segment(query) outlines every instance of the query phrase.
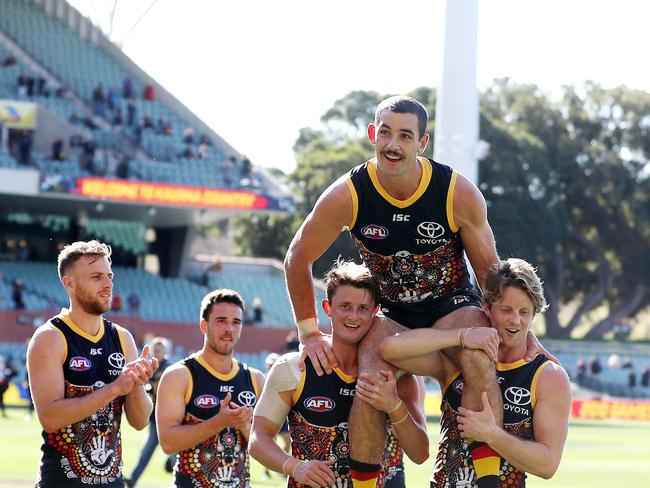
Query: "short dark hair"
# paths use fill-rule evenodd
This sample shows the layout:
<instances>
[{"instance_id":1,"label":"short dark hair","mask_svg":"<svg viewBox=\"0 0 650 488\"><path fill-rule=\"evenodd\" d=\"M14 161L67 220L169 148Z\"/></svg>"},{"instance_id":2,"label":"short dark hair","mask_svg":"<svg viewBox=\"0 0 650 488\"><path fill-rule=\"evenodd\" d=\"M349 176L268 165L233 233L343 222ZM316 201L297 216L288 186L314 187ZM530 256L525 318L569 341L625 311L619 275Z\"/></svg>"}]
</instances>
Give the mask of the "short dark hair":
<instances>
[{"instance_id":1,"label":"short dark hair","mask_svg":"<svg viewBox=\"0 0 650 488\"><path fill-rule=\"evenodd\" d=\"M375 114L375 124L379 124L379 118L382 111L387 110L396 113L411 113L416 115L418 120L418 126L419 134L418 139L421 139L425 135L428 122L428 113L424 105L414 98L409 96L393 96L384 100L378 104Z\"/></svg>"},{"instance_id":2,"label":"short dark hair","mask_svg":"<svg viewBox=\"0 0 650 488\"><path fill-rule=\"evenodd\" d=\"M89 241L77 241L64 246L57 258L57 269L59 277L61 279L77 261L83 257L90 256L95 258L93 262L102 257L106 257L110 264L112 251L110 246L94 239Z\"/></svg>"},{"instance_id":3,"label":"short dark hair","mask_svg":"<svg viewBox=\"0 0 650 488\"><path fill-rule=\"evenodd\" d=\"M368 268L364 265L357 264L352 261L346 261L340 258L335 261L333 266L327 273L325 277L325 281L327 292L327 298L330 303L339 286L348 285L369 291L374 301L375 305L379 304L380 298L380 291L377 283Z\"/></svg>"},{"instance_id":4,"label":"short dark hair","mask_svg":"<svg viewBox=\"0 0 650 488\"><path fill-rule=\"evenodd\" d=\"M541 313L545 311L548 306L544 295L542 283L536 272L535 268L525 260L516 258L509 258L492 265L487 275L483 292L483 302L490 306L501 299L505 288L511 286L518 288L526 293L533 303L535 309L534 313Z\"/></svg>"},{"instance_id":5,"label":"short dark hair","mask_svg":"<svg viewBox=\"0 0 650 488\"><path fill-rule=\"evenodd\" d=\"M208 321L213 305L220 303L229 303L238 306L242 311L242 315L245 313L245 307L244 300L238 292L230 289L216 289L204 296L201 302L200 311L200 318L204 320Z\"/></svg>"}]
</instances>

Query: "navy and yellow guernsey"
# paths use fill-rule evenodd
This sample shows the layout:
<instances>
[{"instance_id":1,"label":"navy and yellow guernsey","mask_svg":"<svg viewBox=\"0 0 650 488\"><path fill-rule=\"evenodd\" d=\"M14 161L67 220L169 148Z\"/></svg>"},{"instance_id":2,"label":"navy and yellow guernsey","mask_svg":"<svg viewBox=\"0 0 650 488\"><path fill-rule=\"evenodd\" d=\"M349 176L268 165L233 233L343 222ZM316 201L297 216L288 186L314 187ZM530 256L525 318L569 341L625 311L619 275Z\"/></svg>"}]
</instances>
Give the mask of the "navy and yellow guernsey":
<instances>
[{"instance_id":1,"label":"navy and yellow guernsey","mask_svg":"<svg viewBox=\"0 0 650 488\"><path fill-rule=\"evenodd\" d=\"M477 292L471 283L463 252L463 246L458 227L454 221L453 198L457 173L447 166L419 156L422 172L420 184L413 195L405 200L396 200L381 186L377 173L377 163L375 158L352 169L347 180L353 203L353 215L349 230L364 262L378 282L381 290L382 313L408 328L429 327L439 318L454 310L447 307L458 307L470 304L480 306Z\"/></svg>"},{"instance_id":2,"label":"navy and yellow guernsey","mask_svg":"<svg viewBox=\"0 0 650 488\"><path fill-rule=\"evenodd\" d=\"M444 388L441 409L441 423L439 449L431 482L431 488L453 488L457 487L470 488L477 488L476 476L466 439L460 437L457 420L463 386L463 376L457 372L447 382ZM498 363L497 368L497 375L503 398L504 412L503 424L505 430L514 436L527 440L534 440L533 423L534 410L536 403L536 387L540 372L551 363L543 355L538 355L531 363L523 360L508 364ZM505 459L501 459L499 473L501 488L525 488L526 474L518 470Z\"/></svg>"},{"instance_id":3,"label":"navy and yellow guernsey","mask_svg":"<svg viewBox=\"0 0 650 488\"><path fill-rule=\"evenodd\" d=\"M185 488L204 488L209 487L232 488L248 488L250 484L249 459L247 451L247 442L242 433L234 428L225 428L215 435L193 447L182 451L178 455L174 469L175 477L175 486ZM204 421L218 414L221 402L230 391L232 397L232 401L241 406L254 407L260 394L255 375L246 364L233 359L231 372L225 375L216 372L200 355L196 354L181 361L188 372L190 383L185 397L186 411L182 424L192 424Z\"/></svg>"},{"instance_id":4,"label":"navy and yellow guernsey","mask_svg":"<svg viewBox=\"0 0 650 488\"><path fill-rule=\"evenodd\" d=\"M298 386L293 396L293 406L288 415L289 429L291 440L292 456L302 460L336 460L331 468L337 480L335 486L339 488L352 488L349 463L348 418L354 395L356 384L356 378L347 375L337 367L332 374L319 377L315 371L310 360L306 357L304 371L302 372ZM293 488L306 486L289 477L287 486Z\"/></svg>"},{"instance_id":5,"label":"navy and yellow guernsey","mask_svg":"<svg viewBox=\"0 0 650 488\"><path fill-rule=\"evenodd\" d=\"M124 397L118 397L87 418L52 433L43 432L42 454L36 485L40 487L65 487L88 486L123 487L120 428ZM125 363L125 339L121 330L104 318L97 334L93 337L75 325L67 314L63 312L50 320L49 324L56 328L64 338L65 348L63 367L65 398L76 398L85 396L117 379Z\"/></svg>"}]
</instances>

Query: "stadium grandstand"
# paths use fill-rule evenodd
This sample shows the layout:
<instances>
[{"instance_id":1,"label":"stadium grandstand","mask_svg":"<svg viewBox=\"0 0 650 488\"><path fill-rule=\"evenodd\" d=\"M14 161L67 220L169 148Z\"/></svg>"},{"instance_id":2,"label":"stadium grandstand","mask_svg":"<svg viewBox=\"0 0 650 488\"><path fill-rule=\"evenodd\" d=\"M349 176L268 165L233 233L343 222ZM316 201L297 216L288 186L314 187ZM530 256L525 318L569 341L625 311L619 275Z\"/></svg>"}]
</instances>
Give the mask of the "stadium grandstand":
<instances>
[{"instance_id":1,"label":"stadium grandstand","mask_svg":"<svg viewBox=\"0 0 650 488\"><path fill-rule=\"evenodd\" d=\"M201 335L197 327L200 298L214 287L229 287L241 292L249 306L248 326L256 328L255 334L245 332L239 347L239 358L263 370L263 359L269 351L283 352L293 321L280 263L267 260L220 257L217 268L214 256L191 256L196 224L220 220L242 212L293 212L294 198L268 172L242 155L139 67L85 17L63 0L3 0L0 10L0 282L0 355L13 359L24 375L25 344L36 327L67 304L67 297L57 278L55 262L60 247L75 240L96 238L113 246L114 306L108 317L130 328L138 341L157 334L172 339L175 358L200 347Z\"/></svg>"},{"instance_id":2,"label":"stadium grandstand","mask_svg":"<svg viewBox=\"0 0 650 488\"><path fill-rule=\"evenodd\" d=\"M171 338L176 359L199 347L201 336L197 326L199 299L212 288L227 287L240 291L248 304L248 329L243 332L237 357L262 370L267 352L282 352L294 326L280 263L270 260L193 253L197 225L241 213L262 212L294 212L293 196L265 168L253 164L133 62L88 19L63 0L2 0L0 19L0 356L13 359L24 377L25 344L37 326L68 303L56 273L55 258L62 245L80 239L96 238L112 245L116 301L108 317L128 327L140 342L155 334ZM647 346L613 342L549 341L546 346L562 361L579 391L588 391L588 397L649 398L650 357ZM318 299L324 296L322 284L317 284Z\"/></svg>"}]
</instances>

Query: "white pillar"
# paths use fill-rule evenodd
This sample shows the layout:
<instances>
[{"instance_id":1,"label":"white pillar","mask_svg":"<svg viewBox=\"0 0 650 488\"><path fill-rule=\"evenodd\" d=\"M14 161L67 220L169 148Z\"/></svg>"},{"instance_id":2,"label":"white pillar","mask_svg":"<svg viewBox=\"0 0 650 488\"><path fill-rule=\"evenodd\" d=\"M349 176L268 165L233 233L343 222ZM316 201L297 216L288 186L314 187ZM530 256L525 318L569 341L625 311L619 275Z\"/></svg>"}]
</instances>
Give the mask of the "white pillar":
<instances>
[{"instance_id":1,"label":"white pillar","mask_svg":"<svg viewBox=\"0 0 650 488\"><path fill-rule=\"evenodd\" d=\"M476 184L478 177L478 166L477 161L479 129L479 96L476 84L477 40L478 20L478 0L447 0L446 5L443 68L442 79L437 92L435 137L434 144L434 159L439 162L450 165Z\"/></svg>"}]
</instances>

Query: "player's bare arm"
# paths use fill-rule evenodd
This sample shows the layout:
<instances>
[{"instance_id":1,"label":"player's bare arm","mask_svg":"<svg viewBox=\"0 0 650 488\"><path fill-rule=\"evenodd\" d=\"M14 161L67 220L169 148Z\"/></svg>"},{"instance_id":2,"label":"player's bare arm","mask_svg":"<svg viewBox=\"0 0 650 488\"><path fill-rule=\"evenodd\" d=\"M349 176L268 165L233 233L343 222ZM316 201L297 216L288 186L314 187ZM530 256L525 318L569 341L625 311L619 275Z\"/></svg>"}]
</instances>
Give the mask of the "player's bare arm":
<instances>
[{"instance_id":1,"label":"player's bare arm","mask_svg":"<svg viewBox=\"0 0 650 488\"><path fill-rule=\"evenodd\" d=\"M457 346L484 351L492 360L496 361L499 342L499 338L495 329L484 327L445 330L433 329L417 329L409 330L384 338L379 347L382 358L401 369L418 375L431 376L444 382L448 374L446 363L440 356L439 350Z\"/></svg>"},{"instance_id":2,"label":"player's bare arm","mask_svg":"<svg viewBox=\"0 0 650 488\"><path fill-rule=\"evenodd\" d=\"M158 365L158 361L156 358L148 359L149 346L145 345L140 356L137 356L137 351L134 339L130 333L125 329L119 326L119 332L125 339L125 351L126 364L122 371L121 375L128 374L132 375L134 382L134 387L125 397L124 409L128 423L137 430L143 430L149 423L149 419L153 406L151 399L145 390L145 386L152 376Z\"/></svg>"},{"instance_id":3,"label":"player's bare arm","mask_svg":"<svg viewBox=\"0 0 650 488\"><path fill-rule=\"evenodd\" d=\"M325 372L329 373L338 365L332 349L317 327L317 317L314 290L312 282L312 265L330 246L336 239L344 228L351 223L353 212L352 199L346 181L346 177L341 177L327 189L322 194L294 237L288 249L284 264L288 290L298 328L299 338L311 360L316 371L320 376Z\"/></svg>"},{"instance_id":4,"label":"player's bare arm","mask_svg":"<svg viewBox=\"0 0 650 488\"><path fill-rule=\"evenodd\" d=\"M227 427L245 422L250 414L244 407L234 408L230 405L232 397L229 392L221 402L219 414L205 421L194 424L183 424L186 404L185 399L190 383L188 370L185 366L178 364L167 369L162 375L159 386L156 408L156 414L160 444L164 452L168 454L191 448Z\"/></svg>"},{"instance_id":5,"label":"player's bare arm","mask_svg":"<svg viewBox=\"0 0 650 488\"><path fill-rule=\"evenodd\" d=\"M537 385L537 403L535 407L533 421L534 441L528 441L513 436L494 423L494 418L487 402L487 396L483 394L484 409L478 413L461 407L458 422L463 436L481 440L487 443L505 459L520 470L548 479L554 475L560 463L567 435L571 401L569 380L565 371L553 362L541 372Z\"/></svg>"},{"instance_id":6,"label":"player's bare arm","mask_svg":"<svg viewBox=\"0 0 650 488\"><path fill-rule=\"evenodd\" d=\"M27 353L27 366L29 374L32 396L39 421L46 432L53 432L84 419L106 406L109 402L118 397L127 394L132 391L136 383L135 376L131 373L120 375L117 380L83 397L71 398L65 398L65 382L62 364L64 360L66 344L63 336L55 327L47 325L38 329L30 341Z\"/></svg>"},{"instance_id":7,"label":"player's bare arm","mask_svg":"<svg viewBox=\"0 0 650 488\"><path fill-rule=\"evenodd\" d=\"M464 249L477 278L479 286L483 288L490 266L497 262L498 258L494 236L487 218L487 207L483 196L477 187L461 174L457 174L456 183L454 189L453 216L455 224L459 227Z\"/></svg>"},{"instance_id":8,"label":"player's bare arm","mask_svg":"<svg viewBox=\"0 0 650 488\"><path fill-rule=\"evenodd\" d=\"M286 364L282 364L282 358L271 369L266 380L266 385L261 397L256 405L249 444L249 454L266 467L271 470L291 476L299 482L307 486L313 487L330 486L336 481L330 466L334 461L301 461L286 453L278 444L276 438L282 423L287 416L292 406L292 399L297 383L297 378L290 374ZM298 361L295 355L292 361Z\"/></svg>"}]
</instances>

